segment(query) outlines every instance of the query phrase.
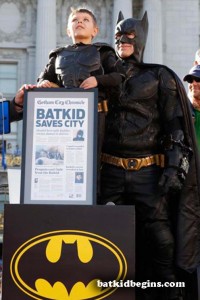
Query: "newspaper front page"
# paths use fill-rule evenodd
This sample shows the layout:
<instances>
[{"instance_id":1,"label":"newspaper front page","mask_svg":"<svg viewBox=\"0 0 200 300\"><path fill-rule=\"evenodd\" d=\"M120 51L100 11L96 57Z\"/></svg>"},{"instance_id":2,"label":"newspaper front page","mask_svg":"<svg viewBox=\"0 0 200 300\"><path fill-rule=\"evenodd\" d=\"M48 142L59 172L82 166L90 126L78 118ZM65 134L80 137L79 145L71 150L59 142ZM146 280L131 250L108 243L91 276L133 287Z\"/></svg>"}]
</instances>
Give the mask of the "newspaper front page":
<instances>
[{"instance_id":1,"label":"newspaper front page","mask_svg":"<svg viewBox=\"0 0 200 300\"><path fill-rule=\"evenodd\" d=\"M39 97L35 99L34 113L33 146L31 184L31 199L38 200L83 200L86 198L87 172L87 141L88 125L87 121L88 115L88 102L86 98L47 98Z\"/></svg>"}]
</instances>

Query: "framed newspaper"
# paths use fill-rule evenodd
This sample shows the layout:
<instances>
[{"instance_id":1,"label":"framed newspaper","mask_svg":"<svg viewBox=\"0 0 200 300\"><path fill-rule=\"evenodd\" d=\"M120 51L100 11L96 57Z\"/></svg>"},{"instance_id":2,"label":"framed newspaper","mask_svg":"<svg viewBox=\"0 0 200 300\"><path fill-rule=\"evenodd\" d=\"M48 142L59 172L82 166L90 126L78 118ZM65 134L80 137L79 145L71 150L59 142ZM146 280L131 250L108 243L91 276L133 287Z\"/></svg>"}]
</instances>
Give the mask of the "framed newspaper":
<instances>
[{"instance_id":1,"label":"framed newspaper","mask_svg":"<svg viewBox=\"0 0 200 300\"><path fill-rule=\"evenodd\" d=\"M44 88L40 88L25 92L23 128L22 165L21 182L20 203L29 204L94 204L96 200L96 182L97 130L98 108L97 89L83 90L84 89Z\"/></svg>"}]
</instances>

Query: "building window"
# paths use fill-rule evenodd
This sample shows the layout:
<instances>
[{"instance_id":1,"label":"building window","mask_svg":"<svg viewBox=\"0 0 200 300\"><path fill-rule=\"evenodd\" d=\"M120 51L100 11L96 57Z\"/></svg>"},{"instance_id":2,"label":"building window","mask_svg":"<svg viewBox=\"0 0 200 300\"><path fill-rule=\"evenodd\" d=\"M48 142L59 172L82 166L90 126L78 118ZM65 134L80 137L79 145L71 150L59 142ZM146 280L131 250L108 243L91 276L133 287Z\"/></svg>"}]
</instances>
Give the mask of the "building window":
<instances>
[{"instance_id":1,"label":"building window","mask_svg":"<svg viewBox=\"0 0 200 300\"><path fill-rule=\"evenodd\" d=\"M0 61L0 92L2 92L4 94L14 94L16 93L17 85L17 63L1 63Z\"/></svg>"}]
</instances>

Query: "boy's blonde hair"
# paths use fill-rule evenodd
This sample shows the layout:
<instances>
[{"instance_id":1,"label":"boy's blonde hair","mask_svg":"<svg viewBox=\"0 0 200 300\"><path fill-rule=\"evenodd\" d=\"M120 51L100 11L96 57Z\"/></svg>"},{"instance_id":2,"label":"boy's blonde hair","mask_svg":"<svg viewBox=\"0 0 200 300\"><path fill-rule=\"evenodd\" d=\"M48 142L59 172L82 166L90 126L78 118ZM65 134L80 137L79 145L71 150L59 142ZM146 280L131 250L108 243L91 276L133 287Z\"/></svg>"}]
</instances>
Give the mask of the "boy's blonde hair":
<instances>
[{"instance_id":1,"label":"boy's blonde hair","mask_svg":"<svg viewBox=\"0 0 200 300\"><path fill-rule=\"evenodd\" d=\"M97 26L97 20L94 14L90 9L84 8L79 8L73 9L75 8L71 7L71 12L69 16L68 21L68 23L70 19L74 14L79 13L85 13L89 14L92 18L95 26Z\"/></svg>"}]
</instances>

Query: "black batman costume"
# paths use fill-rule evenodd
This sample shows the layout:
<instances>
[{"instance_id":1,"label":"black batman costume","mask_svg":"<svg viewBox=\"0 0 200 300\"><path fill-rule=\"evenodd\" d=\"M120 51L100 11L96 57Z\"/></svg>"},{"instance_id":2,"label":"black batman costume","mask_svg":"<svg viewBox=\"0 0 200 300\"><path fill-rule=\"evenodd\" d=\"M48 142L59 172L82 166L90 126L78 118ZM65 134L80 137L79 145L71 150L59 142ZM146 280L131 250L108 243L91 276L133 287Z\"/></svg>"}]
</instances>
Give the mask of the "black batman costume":
<instances>
[{"instance_id":1,"label":"black batman costume","mask_svg":"<svg viewBox=\"0 0 200 300\"><path fill-rule=\"evenodd\" d=\"M123 84L119 100L115 96L110 100L107 120L105 141L103 146L101 178L101 196L99 203L113 202L118 205L136 205L136 224L137 230L136 249L136 278L141 281L149 279L154 281L171 282L186 280L190 280L195 272L200 261L200 233L199 160L196 145L196 141L189 104L184 88L176 74L168 68L162 65L143 63L143 54L147 36L148 26L147 13L141 21L131 18L125 20L120 12L116 28L116 48L118 53L120 43L133 45L133 53L128 57L120 58L126 73L126 78ZM183 300L183 294L179 288L165 289L154 289L137 292L137 300L169 300ZM147 248L149 254L148 259L144 260L147 256ZM184 293L187 298L187 288Z\"/></svg>"},{"instance_id":2,"label":"black batman costume","mask_svg":"<svg viewBox=\"0 0 200 300\"><path fill-rule=\"evenodd\" d=\"M110 98L110 89L118 86L122 82L122 77L120 73L116 72L116 58L114 49L107 44L103 43L86 44L80 43L72 45L68 45L65 47L58 48L52 51L49 56L49 61L44 70L40 75L38 79L39 83L45 80L55 83L60 87L63 87L68 89L73 88L78 88L83 81L91 76L95 76L98 84L98 129L97 170L99 170L100 156L102 148L102 144L104 137L105 119L107 112L107 103ZM97 174L97 182L98 180L97 188L99 191L99 177Z\"/></svg>"},{"instance_id":3,"label":"black batman costume","mask_svg":"<svg viewBox=\"0 0 200 300\"><path fill-rule=\"evenodd\" d=\"M55 83L60 87L71 88L75 88L79 87L82 82L86 79L91 76L95 76L98 83L98 89L99 101L105 100L109 96L107 88L110 88L110 86L116 86L121 83L121 78L120 74L116 72L115 64L116 60L115 56L114 49L107 44L102 43L86 44L78 43L73 45L69 45L51 51L49 57L49 61L44 70L39 76L38 81L41 82L44 80L48 80Z\"/></svg>"}]
</instances>

